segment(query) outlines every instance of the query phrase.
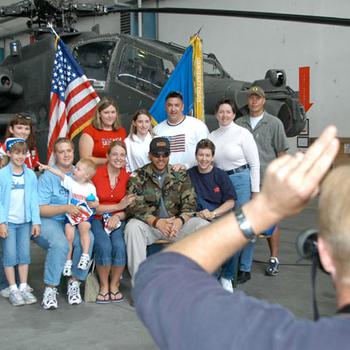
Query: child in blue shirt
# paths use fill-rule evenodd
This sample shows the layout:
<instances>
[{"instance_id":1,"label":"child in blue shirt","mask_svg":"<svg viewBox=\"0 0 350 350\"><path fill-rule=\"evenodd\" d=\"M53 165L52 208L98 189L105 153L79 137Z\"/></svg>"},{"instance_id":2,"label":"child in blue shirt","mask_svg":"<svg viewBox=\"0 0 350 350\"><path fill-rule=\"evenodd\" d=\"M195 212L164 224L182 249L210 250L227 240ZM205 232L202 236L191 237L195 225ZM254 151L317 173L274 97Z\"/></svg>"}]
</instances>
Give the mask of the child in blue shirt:
<instances>
[{"instance_id":1,"label":"child in blue shirt","mask_svg":"<svg viewBox=\"0 0 350 350\"><path fill-rule=\"evenodd\" d=\"M27 152L27 145L24 139L18 138L8 138L5 143L7 155L10 159L10 163L5 167L0 170L0 234L3 251L3 263L6 277L8 281L10 292L9 301L14 306L18 306L26 304L32 304L37 301L36 297L31 293L27 285L28 269L30 262L30 236L38 236L40 232L40 220L37 190L37 179L35 173L24 164ZM18 265L19 278L20 282L19 287L16 285L14 266Z\"/></svg>"}]
</instances>

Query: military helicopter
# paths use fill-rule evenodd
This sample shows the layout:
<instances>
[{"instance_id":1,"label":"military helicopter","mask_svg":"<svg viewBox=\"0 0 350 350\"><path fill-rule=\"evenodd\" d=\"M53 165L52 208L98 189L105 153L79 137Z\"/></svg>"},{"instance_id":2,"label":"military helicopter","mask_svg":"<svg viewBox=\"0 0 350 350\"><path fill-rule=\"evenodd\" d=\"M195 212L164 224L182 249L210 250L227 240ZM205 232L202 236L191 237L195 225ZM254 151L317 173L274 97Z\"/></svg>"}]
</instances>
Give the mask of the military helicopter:
<instances>
[{"instance_id":1,"label":"military helicopter","mask_svg":"<svg viewBox=\"0 0 350 350\"><path fill-rule=\"evenodd\" d=\"M96 4L85 4L64 0L25 0L18 3L0 8L0 16L29 17L28 26L33 29L37 41L22 48L20 41L13 41L10 46L10 54L0 66L0 128L4 128L14 113L25 112L31 116L36 126L37 138L40 159L46 160L50 87L52 69L54 58L54 38L47 26L53 25L62 38L70 47L75 57L100 96L111 96L117 100L123 125L128 129L132 114L139 108L150 108L162 88L186 49L176 44L118 34L107 34L101 35L95 32L79 32L74 29L73 24L77 16L98 15L119 11L115 8ZM277 117L283 122L287 136L295 136L303 129L306 117L304 110L298 99L298 93L286 85L286 75L284 69L269 69L263 78L250 83L234 79L227 73L213 53L204 54L203 70L204 76L206 122L210 130L215 127L214 106L218 99L225 96L233 99L240 117L247 112L247 91L252 84L261 86L266 92L266 110Z\"/></svg>"}]
</instances>

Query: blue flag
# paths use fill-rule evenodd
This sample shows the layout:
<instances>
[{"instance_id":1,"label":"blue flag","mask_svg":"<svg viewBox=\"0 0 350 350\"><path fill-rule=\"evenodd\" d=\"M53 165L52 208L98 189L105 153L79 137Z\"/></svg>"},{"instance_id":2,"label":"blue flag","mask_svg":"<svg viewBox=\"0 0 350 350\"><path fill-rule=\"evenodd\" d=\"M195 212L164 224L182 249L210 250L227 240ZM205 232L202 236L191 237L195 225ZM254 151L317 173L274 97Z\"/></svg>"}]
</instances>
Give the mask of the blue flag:
<instances>
[{"instance_id":1,"label":"blue flag","mask_svg":"<svg viewBox=\"0 0 350 350\"><path fill-rule=\"evenodd\" d=\"M184 107L183 113L186 115L193 115L194 104L193 91L193 70L192 63L193 47L191 44L185 51L182 57L176 66L170 77L162 89L160 93L150 109L151 114L155 123L159 123L168 118L165 108L165 101L166 97L171 91L175 91L181 93L183 97Z\"/></svg>"}]
</instances>

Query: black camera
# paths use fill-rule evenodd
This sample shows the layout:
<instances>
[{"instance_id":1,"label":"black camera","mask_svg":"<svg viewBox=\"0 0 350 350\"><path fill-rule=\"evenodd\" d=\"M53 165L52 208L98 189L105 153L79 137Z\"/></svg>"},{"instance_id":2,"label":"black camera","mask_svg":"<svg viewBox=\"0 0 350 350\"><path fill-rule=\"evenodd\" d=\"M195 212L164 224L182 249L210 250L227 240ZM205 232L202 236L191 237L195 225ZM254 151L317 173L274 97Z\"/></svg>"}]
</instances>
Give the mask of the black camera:
<instances>
[{"instance_id":1,"label":"black camera","mask_svg":"<svg viewBox=\"0 0 350 350\"><path fill-rule=\"evenodd\" d=\"M296 243L296 249L299 255L302 259L315 260L317 261L317 265L323 272L328 273L324 269L322 265L319 257L318 248L318 230L314 229L315 228L310 228L300 233L297 238Z\"/></svg>"}]
</instances>

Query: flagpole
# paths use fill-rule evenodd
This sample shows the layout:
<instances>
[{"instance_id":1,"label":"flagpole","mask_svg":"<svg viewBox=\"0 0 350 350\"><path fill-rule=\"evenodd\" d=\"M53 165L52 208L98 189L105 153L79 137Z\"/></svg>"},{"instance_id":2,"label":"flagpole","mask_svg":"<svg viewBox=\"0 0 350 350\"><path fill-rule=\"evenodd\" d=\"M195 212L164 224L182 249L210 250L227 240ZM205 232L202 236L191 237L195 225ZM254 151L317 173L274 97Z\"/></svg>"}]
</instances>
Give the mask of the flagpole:
<instances>
[{"instance_id":1,"label":"flagpole","mask_svg":"<svg viewBox=\"0 0 350 350\"><path fill-rule=\"evenodd\" d=\"M203 59L201 39L200 40L199 34L202 28L200 28L197 33L193 35L190 39L190 43L193 48L193 89L194 97L193 101L194 107L194 116L200 120L205 121L204 100L204 90L203 67Z\"/></svg>"},{"instance_id":2,"label":"flagpole","mask_svg":"<svg viewBox=\"0 0 350 350\"><path fill-rule=\"evenodd\" d=\"M54 29L52 23L48 23L49 30L50 28L51 30L55 36L56 37L55 42L55 47L57 47L58 43L59 39L60 41L60 36L58 34Z\"/></svg>"}]
</instances>

